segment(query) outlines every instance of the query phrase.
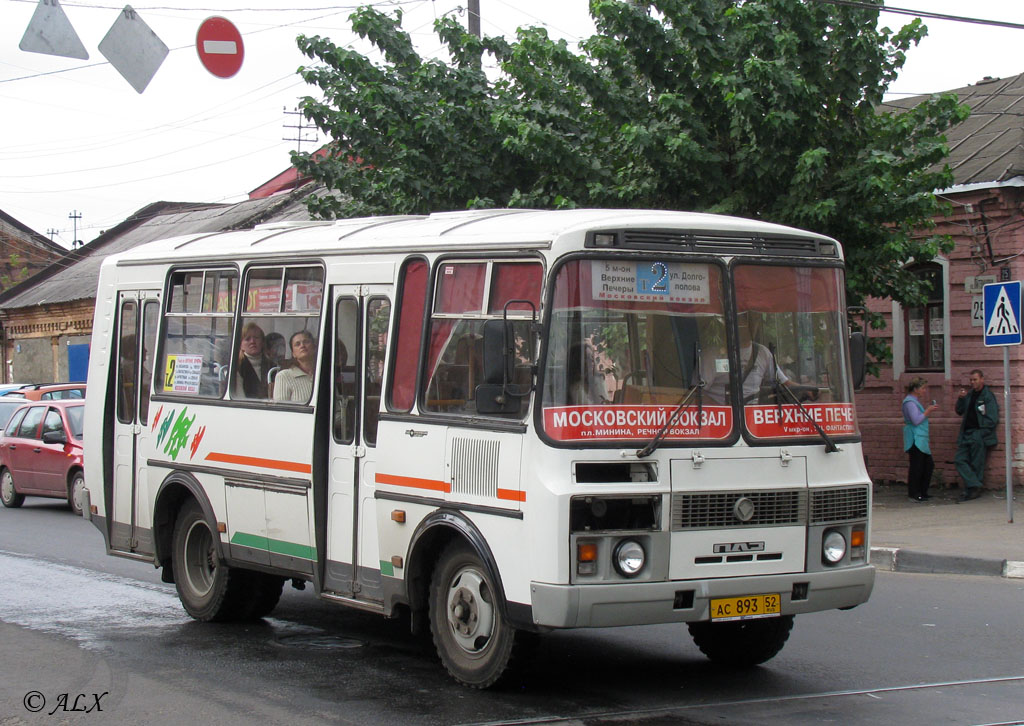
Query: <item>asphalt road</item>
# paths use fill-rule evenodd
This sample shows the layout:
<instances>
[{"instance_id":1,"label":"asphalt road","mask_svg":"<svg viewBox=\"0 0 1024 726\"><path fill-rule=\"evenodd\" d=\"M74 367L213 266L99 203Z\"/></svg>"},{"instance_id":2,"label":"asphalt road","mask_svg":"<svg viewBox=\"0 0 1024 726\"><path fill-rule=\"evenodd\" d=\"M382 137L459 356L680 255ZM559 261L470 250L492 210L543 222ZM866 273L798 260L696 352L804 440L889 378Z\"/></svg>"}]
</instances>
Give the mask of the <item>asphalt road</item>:
<instances>
[{"instance_id":1,"label":"asphalt road","mask_svg":"<svg viewBox=\"0 0 1024 726\"><path fill-rule=\"evenodd\" d=\"M340 608L289 588L273 616L254 626L193 623L180 607L174 592L148 565L105 556L99 532L56 502L29 498L21 510L0 509L0 725L47 723L175 724L188 720L211 724L395 724L563 723L712 724L814 723L985 724L1024 723L1024 581L982 577L880 573L872 601L854 610L801 616L783 653L762 667L737 672L709 665L679 625L552 633L536 641L514 678L499 688L481 693L455 685L443 672L428 638L413 638L403 623Z\"/></svg>"}]
</instances>

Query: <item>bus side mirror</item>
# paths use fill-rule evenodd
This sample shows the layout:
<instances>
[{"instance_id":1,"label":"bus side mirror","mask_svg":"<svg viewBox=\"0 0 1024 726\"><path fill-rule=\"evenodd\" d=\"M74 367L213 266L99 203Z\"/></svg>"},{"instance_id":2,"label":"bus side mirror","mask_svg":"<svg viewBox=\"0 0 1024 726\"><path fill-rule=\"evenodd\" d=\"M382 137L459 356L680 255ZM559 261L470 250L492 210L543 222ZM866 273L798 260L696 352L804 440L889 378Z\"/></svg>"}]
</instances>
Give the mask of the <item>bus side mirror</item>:
<instances>
[{"instance_id":1,"label":"bus side mirror","mask_svg":"<svg viewBox=\"0 0 1024 726\"><path fill-rule=\"evenodd\" d=\"M483 329L483 374L484 382L488 384L504 385L507 381L508 360L512 352L505 349L506 332L505 327L507 323L503 320L494 319L485 321Z\"/></svg>"},{"instance_id":2,"label":"bus side mirror","mask_svg":"<svg viewBox=\"0 0 1024 726\"><path fill-rule=\"evenodd\" d=\"M866 337L862 331L855 331L850 334L849 342L851 365L851 370L854 389L859 391L863 388L866 374Z\"/></svg>"}]
</instances>

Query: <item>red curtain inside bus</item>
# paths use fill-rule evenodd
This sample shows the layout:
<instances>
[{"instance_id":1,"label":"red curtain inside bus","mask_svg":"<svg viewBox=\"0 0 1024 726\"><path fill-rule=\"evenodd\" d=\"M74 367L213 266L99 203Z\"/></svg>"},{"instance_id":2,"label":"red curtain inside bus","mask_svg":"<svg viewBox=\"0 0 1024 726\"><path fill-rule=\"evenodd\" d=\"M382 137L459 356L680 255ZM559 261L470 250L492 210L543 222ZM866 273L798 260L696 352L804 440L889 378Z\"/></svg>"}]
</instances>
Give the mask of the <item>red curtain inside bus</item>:
<instances>
[{"instance_id":1,"label":"red curtain inside bus","mask_svg":"<svg viewBox=\"0 0 1024 726\"><path fill-rule=\"evenodd\" d=\"M738 312L753 311L768 313L803 312L835 312L840 310L840 292L842 288L842 272L835 268L752 265L741 264L734 267L734 281Z\"/></svg>"}]
</instances>

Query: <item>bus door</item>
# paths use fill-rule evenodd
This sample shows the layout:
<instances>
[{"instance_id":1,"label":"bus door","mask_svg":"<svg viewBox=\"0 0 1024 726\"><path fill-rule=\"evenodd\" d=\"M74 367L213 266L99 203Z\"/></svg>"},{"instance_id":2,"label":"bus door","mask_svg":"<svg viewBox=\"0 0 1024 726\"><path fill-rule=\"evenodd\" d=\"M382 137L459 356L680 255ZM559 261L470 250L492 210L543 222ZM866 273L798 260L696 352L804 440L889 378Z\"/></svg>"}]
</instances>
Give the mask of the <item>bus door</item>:
<instances>
[{"instance_id":1,"label":"bus door","mask_svg":"<svg viewBox=\"0 0 1024 726\"><path fill-rule=\"evenodd\" d=\"M377 425L381 403L382 383L391 309L391 287L384 284L334 287L330 459L327 497L325 590L350 597L375 601L382 601L377 534L375 492Z\"/></svg>"},{"instance_id":2,"label":"bus door","mask_svg":"<svg viewBox=\"0 0 1024 726\"><path fill-rule=\"evenodd\" d=\"M111 549L143 553L153 553L152 529L139 524L151 521L148 499L144 492L147 474L146 453L150 436L149 403L156 343L156 334L160 313L159 291L122 291L119 296L118 331L116 366L116 399L114 429L113 505L110 526Z\"/></svg>"}]
</instances>

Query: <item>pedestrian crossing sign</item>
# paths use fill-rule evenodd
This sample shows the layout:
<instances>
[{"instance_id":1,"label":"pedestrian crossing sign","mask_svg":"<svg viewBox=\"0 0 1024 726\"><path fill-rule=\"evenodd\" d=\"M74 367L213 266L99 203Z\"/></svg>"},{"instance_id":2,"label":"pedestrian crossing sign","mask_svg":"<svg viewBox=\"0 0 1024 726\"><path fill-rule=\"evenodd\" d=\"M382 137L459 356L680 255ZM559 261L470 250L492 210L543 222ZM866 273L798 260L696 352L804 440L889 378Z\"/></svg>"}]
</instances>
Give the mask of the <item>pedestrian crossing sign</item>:
<instances>
[{"instance_id":1,"label":"pedestrian crossing sign","mask_svg":"<svg viewBox=\"0 0 1024 726\"><path fill-rule=\"evenodd\" d=\"M1018 345L1022 343L1021 320L1021 281L1011 281L984 285L984 345L988 347Z\"/></svg>"}]
</instances>

